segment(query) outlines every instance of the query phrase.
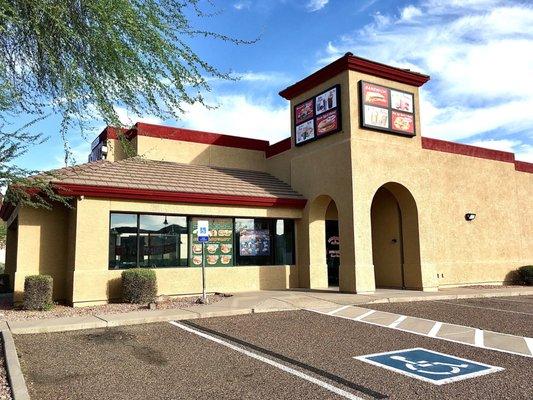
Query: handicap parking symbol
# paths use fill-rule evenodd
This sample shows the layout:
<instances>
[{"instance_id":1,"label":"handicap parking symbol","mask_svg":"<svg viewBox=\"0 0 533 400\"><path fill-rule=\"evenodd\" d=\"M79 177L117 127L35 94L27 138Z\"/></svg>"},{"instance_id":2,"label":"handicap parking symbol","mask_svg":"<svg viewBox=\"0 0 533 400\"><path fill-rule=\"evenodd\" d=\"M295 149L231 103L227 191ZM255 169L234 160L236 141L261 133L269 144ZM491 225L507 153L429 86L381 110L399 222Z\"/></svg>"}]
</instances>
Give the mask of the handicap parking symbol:
<instances>
[{"instance_id":1,"label":"handicap parking symbol","mask_svg":"<svg viewBox=\"0 0 533 400\"><path fill-rule=\"evenodd\" d=\"M429 350L421 348L413 348L396 351L387 352L354 357L355 359L402 374L408 376L438 385L475 377L503 370L503 368L489 365Z\"/></svg>"}]
</instances>

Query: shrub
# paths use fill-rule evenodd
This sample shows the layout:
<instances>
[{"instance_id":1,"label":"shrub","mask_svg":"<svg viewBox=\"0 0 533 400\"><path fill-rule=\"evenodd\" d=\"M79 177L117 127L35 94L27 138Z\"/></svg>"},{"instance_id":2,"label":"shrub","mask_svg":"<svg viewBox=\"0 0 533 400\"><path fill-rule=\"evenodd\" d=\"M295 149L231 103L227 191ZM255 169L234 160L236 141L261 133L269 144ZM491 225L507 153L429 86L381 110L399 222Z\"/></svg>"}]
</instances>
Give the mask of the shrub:
<instances>
[{"instance_id":1,"label":"shrub","mask_svg":"<svg viewBox=\"0 0 533 400\"><path fill-rule=\"evenodd\" d=\"M25 277L24 290L24 302L23 307L27 310L48 310L52 308L53 304L53 280L51 276L47 275L33 275Z\"/></svg>"},{"instance_id":2,"label":"shrub","mask_svg":"<svg viewBox=\"0 0 533 400\"><path fill-rule=\"evenodd\" d=\"M533 284L533 265L527 265L529 266L524 266L519 268L518 271L521 279L524 283L529 284Z\"/></svg>"},{"instance_id":3,"label":"shrub","mask_svg":"<svg viewBox=\"0 0 533 400\"><path fill-rule=\"evenodd\" d=\"M137 268L133 269L122 271L122 283L123 301L131 303L149 303L154 301L157 295L157 281L155 271L148 269Z\"/></svg>"}]
</instances>

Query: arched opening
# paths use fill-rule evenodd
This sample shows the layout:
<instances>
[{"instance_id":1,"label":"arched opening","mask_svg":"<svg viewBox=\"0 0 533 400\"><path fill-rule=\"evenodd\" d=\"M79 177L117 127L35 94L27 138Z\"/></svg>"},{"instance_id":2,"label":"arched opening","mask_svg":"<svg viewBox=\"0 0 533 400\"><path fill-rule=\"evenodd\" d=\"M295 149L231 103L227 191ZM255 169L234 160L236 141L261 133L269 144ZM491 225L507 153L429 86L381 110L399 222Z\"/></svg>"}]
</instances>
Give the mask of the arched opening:
<instances>
[{"instance_id":1,"label":"arched opening","mask_svg":"<svg viewBox=\"0 0 533 400\"><path fill-rule=\"evenodd\" d=\"M415 200L407 188L397 183L389 182L378 189L374 196L371 209L372 247L376 287L410 289L422 289L419 241L418 214Z\"/></svg>"},{"instance_id":2,"label":"arched opening","mask_svg":"<svg viewBox=\"0 0 533 400\"><path fill-rule=\"evenodd\" d=\"M340 250L338 211L335 201L329 196L325 195L321 195L314 199L309 210L309 242L310 260L309 283L309 288L330 288L338 290L339 284Z\"/></svg>"}]
</instances>

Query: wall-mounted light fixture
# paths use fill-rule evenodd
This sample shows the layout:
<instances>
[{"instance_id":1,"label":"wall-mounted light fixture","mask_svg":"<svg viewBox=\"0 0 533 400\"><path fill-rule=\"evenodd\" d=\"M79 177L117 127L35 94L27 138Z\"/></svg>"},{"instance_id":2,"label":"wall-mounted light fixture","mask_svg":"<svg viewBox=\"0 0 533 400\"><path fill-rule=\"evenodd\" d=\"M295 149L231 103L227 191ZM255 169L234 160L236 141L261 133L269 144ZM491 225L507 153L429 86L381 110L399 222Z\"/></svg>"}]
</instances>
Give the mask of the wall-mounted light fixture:
<instances>
[{"instance_id":1,"label":"wall-mounted light fixture","mask_svg":"<svg viewBox=\"0 0 533 400\"><path fill-rule=\"evenodd\" d=\"M476 214L474 213L466 213L465 216L465 220L468 221L472 221L476 218Z\"/></svg>"}]
</instances>

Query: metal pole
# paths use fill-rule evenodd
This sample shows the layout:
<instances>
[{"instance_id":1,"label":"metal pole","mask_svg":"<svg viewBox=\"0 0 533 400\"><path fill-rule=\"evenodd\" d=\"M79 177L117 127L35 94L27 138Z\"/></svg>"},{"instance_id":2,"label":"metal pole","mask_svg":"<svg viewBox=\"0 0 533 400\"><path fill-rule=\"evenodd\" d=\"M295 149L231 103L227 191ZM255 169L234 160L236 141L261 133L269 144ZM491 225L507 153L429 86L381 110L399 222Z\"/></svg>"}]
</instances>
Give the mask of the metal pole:
<instances>
[{"instance_id":1,"label":"metal pole","mask_svg":"<svg viewBox=\"0 0 533 400\"><path fill-rule=\"evenodd\" d=\"M205 242L202 242L202 300L203 304L207 304L208 300L207 299L206 293L205 276Z\"/></svg>"}]
</instances>

